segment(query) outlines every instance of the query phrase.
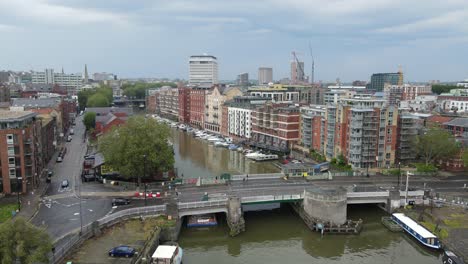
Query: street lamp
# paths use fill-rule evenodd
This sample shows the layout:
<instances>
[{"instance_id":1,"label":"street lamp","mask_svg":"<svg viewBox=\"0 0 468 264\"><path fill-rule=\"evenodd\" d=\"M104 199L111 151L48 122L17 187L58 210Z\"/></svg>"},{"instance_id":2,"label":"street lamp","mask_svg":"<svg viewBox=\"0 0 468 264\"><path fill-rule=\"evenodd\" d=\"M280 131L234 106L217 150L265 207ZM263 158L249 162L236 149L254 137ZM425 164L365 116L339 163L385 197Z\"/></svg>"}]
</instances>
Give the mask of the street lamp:
<instances>
[{"instance_id":1,"label":"street lamp","mask_svg":"<svg viewBox=\"0 0 468 264\"><path fill-rule=\"evenodd\" d=\"M413 174L408 171L406 173L406 184L405 199L405 206L407 205L408 201L407 202L408 198L408 192L409 178L410 174L412 176Z\"/></svg>"},{"instance_id":2,"label":"street lamp","mask_svg":"<svg viewBox=\"0 0 468 264\"><path fill-rule=\"evenodd\" d=\"M18 211L21 211L21 204L20 197L20 193L22 190L22 177L17 177L17 199L18 207Z\"/></svg>"},{"instance_id":3,"label":"street lamp","mask_svg":"<svg viewBox=\"0 0 468 264\"><path fill-rule=\"evenodd\" d=\"M401 174L401 162L399 162L398 165L398 190L400 190Z\"/></svg>"},{"instance_id":4,"label":"street lamp","mask_svg":"<svg viewBox=\"0 0 468 264\"><path fill-rule=\"evenodd\" d=\"M145 181L144 186L144 201L146 207L147 205L147 185ZM146 178L146 169L147 155L145 155L147 154L143 155L144 159L144 177L142 178Z\"/></svg>"}]
</instances>

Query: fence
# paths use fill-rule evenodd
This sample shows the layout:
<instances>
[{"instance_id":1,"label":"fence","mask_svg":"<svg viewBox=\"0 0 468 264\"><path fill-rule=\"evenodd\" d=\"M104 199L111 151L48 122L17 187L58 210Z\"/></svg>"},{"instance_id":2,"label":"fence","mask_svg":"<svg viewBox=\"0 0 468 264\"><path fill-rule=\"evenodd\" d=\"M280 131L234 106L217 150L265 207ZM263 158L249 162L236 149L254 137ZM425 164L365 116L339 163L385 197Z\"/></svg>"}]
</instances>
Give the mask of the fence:
<instances>
[{"instance_id":1,"label":"fence","mask_svg":"<svg viewBox=\"0 0 468 264\"><path fill-rule=\"evenodd\" d=\"M246 174L236 175L232 175L231 179L234 180L239 181L247 178L247 175L248 175L248 179L253 179L251 180L258 179L277 179L285 176L284 175L283 173L270 173L270 174Z\"/></svg>"},{"instance_id":2,"label":"fence","mask_svg":"<svg viewBox=\"0 0 468 264\"><path fill-rule=\"evenodd\" d=\"M223 199L207 201L194 202L178 203L178 209L190 209L207 207L222 206L226 206L227 204L227 198Z\"/></svg>"},{"instance_id":3,"label":"fence","mask_svg":"<svg viewBox=\"0 0 468 264\"><path fill-rule=\"evenodd\" d=\"M277 195L272 195L258 196L242 197L241 203L256 203L267 202L282 201L286 201L291 200L291 201L303 199L304 195L303 193L301 194L297 194Z\"/></svg>"},{"instance_id":4,"label":"fence","mask_svg":"<svg viewBox=\"0 0 468 264\"><path fill-rule=\"evenodd\" d=\"M466 197L462 197L451 195L436 193L434 199L434 201L438 201L441 203L449 205L464 206L467 208L468 208L468 198Z\"/></svg>"},{"instance_id":5,"label":"fence","mask_svg":"<svg viewBox=\"0 0 468 264\"><path fill-rule=\"evenodd\" d=\"M100 228L107 227L127 218L131 218L136 216L149 215L155 215L163 213L166 211L166 205L158 205L154 206L126 209L104 217L100 219L95 222L88 224L82 227L82 232L80 233L81 230L75 230L70 233L61 239L54 242L54 250L49 257L50 263L60 263L70 252L74 248L79 244L83 242L93 236L93 229L97 227Z\"/></svg>"}]
</instances>

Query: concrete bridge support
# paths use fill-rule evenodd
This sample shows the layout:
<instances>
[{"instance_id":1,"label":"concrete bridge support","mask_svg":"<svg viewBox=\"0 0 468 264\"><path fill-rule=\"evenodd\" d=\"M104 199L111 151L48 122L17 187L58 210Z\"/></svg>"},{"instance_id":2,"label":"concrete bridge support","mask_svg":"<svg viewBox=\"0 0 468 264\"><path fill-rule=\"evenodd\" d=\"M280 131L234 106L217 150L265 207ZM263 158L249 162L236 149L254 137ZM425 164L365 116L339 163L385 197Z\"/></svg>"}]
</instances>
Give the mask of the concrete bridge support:
<instances>
[{"instance_id":1,"label":"concrete bridge support","mask_svg":"<svg viewBox=\"0 0 468 264\"><path fill-rule=\"evenodd\" d=\"M318 221L325 223L330 223L336 225L341 225L346 223L347 219L347 194L346 190L340 187L335 189L321 189L317 188L305 190L303 205L304 211L307 216Z\"/></svg>"},{"instance_id":2,"label":"concrete bridge support","mask_svg":"<svg viewBox=\"0 0 468 264\"><path fill-rule=\"evenodd\" d=\"M245 221L243 217L243 215L241 203L241 199L238 197L229 197L227 205L228 209L227 218L227 222L230 229L230 234L231 236L235 236L244 231L245 231Z\"/></svg>"},{"instance_id":3,"label":"concrete bridge support","mask_svg":"<svg viewBox=\"0 0 468 264\"><path fill-rule=\"evenodd\" d=\"M401 206L400 202L401 202L400 192L397 190L392 190L390 191L389 192L389 198L388 198L386 206L387 212L391 214L392 213Z\"/></svg>"}]
</instances>

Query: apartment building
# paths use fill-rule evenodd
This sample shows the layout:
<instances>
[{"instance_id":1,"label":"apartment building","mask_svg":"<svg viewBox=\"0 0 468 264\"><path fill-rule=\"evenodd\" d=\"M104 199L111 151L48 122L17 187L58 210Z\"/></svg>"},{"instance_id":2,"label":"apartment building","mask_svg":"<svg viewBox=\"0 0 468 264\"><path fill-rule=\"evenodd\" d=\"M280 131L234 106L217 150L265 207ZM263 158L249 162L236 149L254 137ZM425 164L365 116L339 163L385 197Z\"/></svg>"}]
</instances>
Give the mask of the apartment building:
<instances>
[{"instance_id":1,"label":"apartment building","mask_svg":"<svg viewBox=\"0 0 468 264\"><path fill-rule=\"evenodd\" d=\"M432 95L432 87L429 85L412 85L408 84L400 85L392 85L387 83L384 87L384 97L389 105L397 105L401 101L408 101L415 100L417 96L426 95Z\"/></svg>"},{"instance_id":2,"label":"apartment building","mask_svg":"<svg viewBox=\"0 0 468 264\"><path fill-rule=\"evenodd\" d=\"M63 87L68 88L66 89L74 91L75 89L83 84L83 79L81 74L66 74L62 71L61 73L54 72L54 69L46 69L42 72L32 72L31 76L33 84L56 84Z\"/></svg>"},{"instance_id":3,"label":"apartment building","mask_svg":"<svg viewBox=\"0 0 468 264\"><path fill-rule=\"evenodd\" d=\"M414 148L414 142L419 132L423 126L423 120L419 117L415 115L408 113L400 113L398 119L397 139L396 158L396 162L400 162L402 164L407 164L413 162L416 158L417 154Z\"/></svg>"},{"instance_id":4,"label":"apartment building","mask_svg":"<svg viewBox=\"0 0 468 264\"><path fill-rule=\"evenodd\" d=\"M308 149L313 149L320 153L324 153L324 145L325 137L324 139L325 131L324 133L326 117L325 119L326 107L321 105L312 105L310 106L305 106L300 108L301 117L300 128L300 144L304 147Z\"/></svg>"},{"instance_id":5,"label":"apartment building","mask_svg":"<svg viewBox=\"0 0 468 264\"><path fill-rule=\"evenodd\" d=\"M267 102L272 101L261 97L249 96L237 96L231 100L226 102L223 108L223 113L222 134L239 140L244 139L250 139L252 135L252 112L255 107L265 104Z\"/></svg>"},{"instance_id":6,"label":"apartment building","mask_svg":"<svg viewBox=\"0 0 468 264\"><path fill-rule=\"evenodd\" d=\"M189 97L190 105L189 111L190 113L190 125L199 128L204 128L205 112L206 107L205 104L207 93L213 88L203 87L194 87L190 89Z\"/></svg>"},{"instance_id":7,"label":"apartment building","mask_svg":"<svg viewBox=\"0 0 468 264\"><path fill-rule=\"evenodd\" d=\"M300 111L299 107L292 106L288 106L288 104L276 103L269 103L255 108L252 113L252 136L251 145L269 150L281 152L288 152L294 143L295 144L299 139L299 133Z\"/></svg>"},{"instance_id":8,"label":"apartment building","mask_svg":"<svg viewBox=\"0 0 468 264\"><path fill-rule=\"evenodd\" d=\"M179 118L179 122L186 124L190 124L190 88L186 87L179 87L178 90L179 96L178 94L179 106L179 115L178 113Z\"/></svg>"},{"instance_id":9,"label":"apartment building","mask_svg":"<svg viewBox=\"0 0 468 264\"><path fill-rule=\"evenodd\" d=\"M368 97L342 99L337 106L331 105L327 106L325 125L326 125L324 140L325 138L324 154L329 159L343 155L350 165L354 168L364 168L385 167L392 166L395 162L395 153L397 142L397 131L398 111L396 107L392 106L386 106L385 100L379 100Z\"/></svg>"},{"instance_id":10,"label":"apartment building","mask_svg":"<svg viewBox=\"0 0 468 264\"><path fill-rule=\"evenodd\" d=\"M0 111L0 150L0 180L1 184L0 192L5 194L18 193L24 193L28 191L28 187L31 188L38 185L38 177L41 169L37 167L38 152L40 124L36 120L37 113L29 111Z\"/></svg>"},{"instance_id":11,"label":"apartment building","mask_svg":"<svg viewBox=\"0 0 468 264\"><path fill-rule=\"evenodd\" d=\"M223 120L222 107L226 100L230 100L236 96L241 96L242 94L241 90L236 87L228 88L221 86L217 85L206 94L205 109L204 129L214 133L221 134L221 127Z\"/></svg>"}]
</instances>

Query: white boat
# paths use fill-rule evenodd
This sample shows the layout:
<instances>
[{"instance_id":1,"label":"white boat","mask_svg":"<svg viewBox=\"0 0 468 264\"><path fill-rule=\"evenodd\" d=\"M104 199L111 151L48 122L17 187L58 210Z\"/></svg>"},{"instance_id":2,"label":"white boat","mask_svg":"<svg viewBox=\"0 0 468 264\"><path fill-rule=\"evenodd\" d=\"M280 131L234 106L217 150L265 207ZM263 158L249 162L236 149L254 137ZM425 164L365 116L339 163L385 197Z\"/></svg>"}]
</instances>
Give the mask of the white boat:
<instances>
[{"instance_id":1,"label":"white boat","mask_svg":"<svg viewBox=\"0 0 468 264\"><path fill-rule=\"evenodd\" d=\"M222 141L217 141L213 144L217 147L228 147L229 145L229 143Z\"/></svg>"},{"instance_id":2,"label":"white boat","mask_svg":"<svg viewBox=\"0 0 468 264\"><path fill-rule=\"evenodd\" d=\"M392 213L392 220L401 227L405 231L412 236L421 243L426 246L435 249L440 249L441 247L438 237L416 222L402 213Z\"/></svg>"},{"instance_id":3,"label":"white boat","mask_svg":"<svg viewBox=\"0 0 468 264\"><path fill-rule=\"evenodd\" d=\"M247 157L256 161L261 161L276 160L278 159L278 155L272 154L263 154L261 153L257 155L252 157Z\"/></svg>"},{"instance_id":4,"label":"white boat","mask_svg":"<svg viewBox=\"0 0 468 264\"><path fill-rule=\"evenodd\" d=\"M213 143L219 141L223 140L215 136L209 136L211 137L207 138L208 141Z\"/></svg>"},{"instance_id":5,"label":"white boat","mask_svg":"<svg viewBox=\"0 0 468 264\"><path fill-rule=\"evenodd\" d=\"M181 124L177 127L182 130L186 130L186 126L183 124Z\"/></svg>"},{"instance_id":6,"label":"white boat","mask_svg":"<svg viewBox=\"0 0 468 264\"><path fill-rule=\"evenodd\" d=\"M233 139L229 137L225 137L224 139L227 143L232 144L233 143Z\"/></svg>"},{"instance_id":7,"label":"white boat","mask_svg":"<svg viewBox=\"0 0 468 264\"><path fill-rule=\"evenodd\" d=\"M151 263L154 264L182 264L183 252L182 248L177 245L160 245L160 247L159 245L154 253L153 252Z\"/></svg>"},{"instance_id":8,"label":"white boat","mask_svg":"<svg viewBox=\"0 0 468 264\"><path fill-rule=\"evenodd\" d=\"M246 154L245 157L251 159L253 159L262 154L263 153L256 151L258 152L251 152Z\"/></svg>"}]
</instances>

